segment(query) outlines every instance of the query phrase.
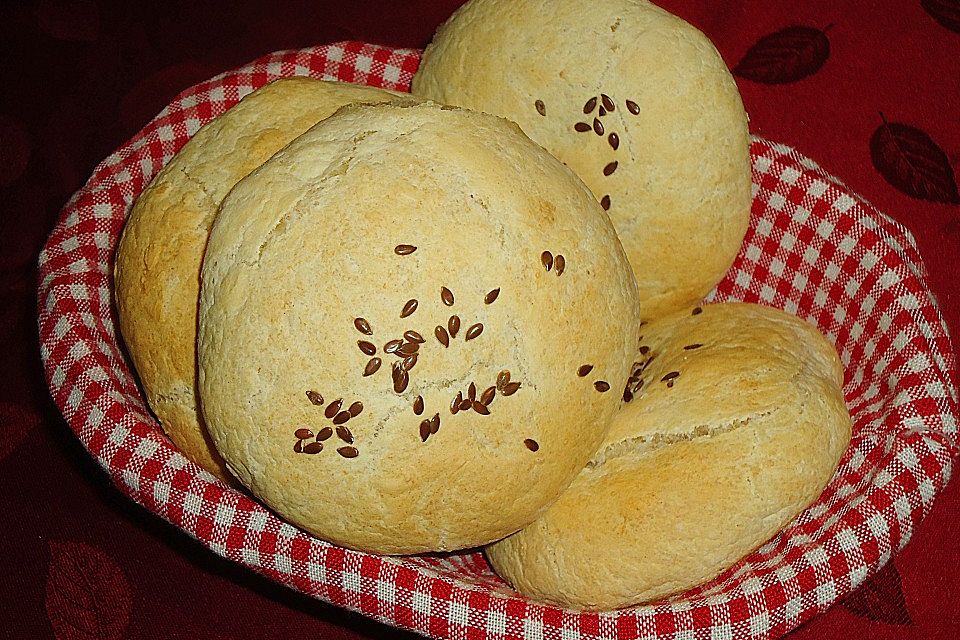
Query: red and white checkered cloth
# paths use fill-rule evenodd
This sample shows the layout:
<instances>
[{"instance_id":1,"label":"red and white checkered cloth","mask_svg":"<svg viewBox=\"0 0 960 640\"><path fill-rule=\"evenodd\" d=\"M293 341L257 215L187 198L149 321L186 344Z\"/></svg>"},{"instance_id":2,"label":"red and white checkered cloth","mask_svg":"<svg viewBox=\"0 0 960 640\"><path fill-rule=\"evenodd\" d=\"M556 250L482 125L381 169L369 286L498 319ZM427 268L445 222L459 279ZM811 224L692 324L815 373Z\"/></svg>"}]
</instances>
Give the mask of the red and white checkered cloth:
<instances>
[{"instance_id":1,"label":"red and white checkered cloth","mask_svg":"<svg viewBox=\"0 0 960 640\"><path fill-rule=\"evenodd\" d=\"M957 370L951 345L914 241L908 232L790 148L757 139L752 144L754 197L750 229L739 258L710 299L754 301L780 308L815 323L837 346L846 368L845 396L854 420L854 438L824 496L777 537L708 585L660 603L607 613L581 612L540 605L519 595L493 574L480 553L416 557L382 557L341 549L305 534L192 464L171 444L147 409L118 341L112 297L113 252L129 208L140 192L193 133L255 89L276 78L301 75L407 90L420 53L349 42L272 54L184 91L135 137L98 166L89 182L68 202L40 257L38 305L41 353L51 394L80 440L127 496L179 527L217 553L309 595L428 636L477 639L555 638L560 639L627 638L718 639L778 637L830 606L882 567L908 540L948 480L958 449Z\"/></svg>"}]
</instances>

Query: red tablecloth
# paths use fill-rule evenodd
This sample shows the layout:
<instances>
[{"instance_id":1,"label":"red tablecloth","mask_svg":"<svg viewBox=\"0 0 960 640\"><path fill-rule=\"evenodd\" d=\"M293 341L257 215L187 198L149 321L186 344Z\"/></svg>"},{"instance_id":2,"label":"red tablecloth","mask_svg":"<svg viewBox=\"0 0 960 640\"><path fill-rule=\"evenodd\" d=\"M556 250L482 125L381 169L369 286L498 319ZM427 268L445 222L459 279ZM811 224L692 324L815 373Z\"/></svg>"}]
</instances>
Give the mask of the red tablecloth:
<instances>
[{"instance_id":1,"label":"red tablecloth","mask_svg":"<svg viewBox=\"0 0 960 640\"><path fill-rule=\"evenodd\" d=\"M135 132L181 89L272 50L350 39L420 48L461 0L391 1L236 2L225 8L185 2L147 4L81 0L42 0L0 8L3 92L0 96L0 243L0 338L4 351L0 369L0 502L6 543L0 564L0 636L20 638L382 638L403 634L288 591L212 555L177 530L121 497L79 446L46 395L37 352L34 288L36 255L62 204L85 180L95 164ZM737 75L754 133L796 147L915 233L952 334L960 328L960 287L955 278L960 250L960 205L954 168L960 159L960 0L862 2L702 1L662 0L661 4L706 31ZM960 488L953 482L902 554L857 592L792 634L791 638L954 638L960 636L960 548L955 531L960 522Z\"/></svg>"}]
</instances>

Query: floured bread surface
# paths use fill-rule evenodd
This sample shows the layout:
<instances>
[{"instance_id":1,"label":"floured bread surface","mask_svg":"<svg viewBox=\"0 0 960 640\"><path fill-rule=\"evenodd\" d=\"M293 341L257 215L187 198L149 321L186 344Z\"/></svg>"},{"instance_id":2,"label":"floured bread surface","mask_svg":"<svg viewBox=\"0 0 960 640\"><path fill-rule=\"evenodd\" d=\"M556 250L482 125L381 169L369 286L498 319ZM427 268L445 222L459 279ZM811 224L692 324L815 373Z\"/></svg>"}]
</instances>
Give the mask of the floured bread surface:
<instances>
[{"instance_id":1,"label":"floured bread surface","mask_svg":"<svg viewBox=\"0 0 960 640\"><path fill-rule=\"evenodd\" d=\"M344 104L355 102L376 102L411 99L379 89L301 78L278 80L246 96L234 107L198 131L157 176L133 205L116 253L115 288L121 332L151 408L172 440L189 458L228 482L231 478L203 428L196 397L196 329L200 266L207 236L221 200L238 181L297 136Z\"/></svg>"},{"instance_id":2,"label":"floured bread surface","mask_svg":"<svg viewBox=\"0 0 960 640\"><path fill-rule=\"evenodd\" d=\"M494 569L520 591L534 598L579 608L614 609L656 599L692 588L713 578L771 538L820 495L850 440L851 422L841 393L843 371L833 346L810 325L780 311L755 305L727 303L678 312L642 327L641 346L627 387L619 390L628 401L618 413L603 444L571 486L536 523L485 550Z\"/></svg>"},{"instance_id":3,"label":"floured bread surface","mask_svg":"<svg viewBox=\"0 0 960 640\"><path fill-rule=\"evenodd\" d=\"M608 210L637 276L645 320L697 302L721 279L738 252L746 232L751 198L748 123L734 80L712 43L696 28L648 2L632 0L587 3L573 0L471 0L438 30L413 80L412 93L433 100L496 114L517 122L526 133L574 170Z\"/></svg>"},{"instance_id":4,"label":"floured bread surface","mask_svg":"<svg viewBox=\"0 0 960 640\"><path fill-rule=\"evenodd\" d=\"M233 473L285 519L333 543L372 552L394 554L460 549L491 542L525 526L568 485L599 445L621 398L619 390L628 376L639 323L635 281L610 221L578 178L508 121L488 115L428 105L347 107L315 126L238 184L225 200L211 234L202 272L199 351L201 399L209 430Z\"/></svg>"}]
</instances>

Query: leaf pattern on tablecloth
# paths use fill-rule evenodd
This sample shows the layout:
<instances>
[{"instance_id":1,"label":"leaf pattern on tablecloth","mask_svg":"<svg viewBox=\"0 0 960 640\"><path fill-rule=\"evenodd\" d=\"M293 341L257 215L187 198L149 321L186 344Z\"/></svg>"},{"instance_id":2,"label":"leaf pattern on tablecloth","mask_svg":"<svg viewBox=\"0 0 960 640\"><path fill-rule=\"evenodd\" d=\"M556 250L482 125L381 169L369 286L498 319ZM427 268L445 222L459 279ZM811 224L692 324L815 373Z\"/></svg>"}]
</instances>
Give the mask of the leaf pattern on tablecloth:
<instances>
[{"instance_id":1,"label":"leaf pattern on tablecloth","mask_svg":"<svg viewBox=\"0 0 960 640\"><path fill-rule=\"evenodd\" d=\"M900 122L889 122L881 112L882 123L870 138L870 152L873 165L886 181L900 191L914 198L948 204L960 204L960 199L953 169L945 152L927 133L915 127Z\"/></svg>"},{"instance_id":2,"label":"leaf pattern on tablecloth","mask_svg":"<svg viewBox=\"0 0 960 640\"><path fill-rule=\"evenodd\" d=\"M41 418L30 406L20 403L0 402L0 462L15 450L21 441L34 429L41 423Z\"/></svg>"},{"instance_id":3,"label":"leaf pattern on tablecloth","mask_svg":"<svg viewBox=\"0 0 960 640\"><path fill-rule=\"evenodd\" d=\"M797 81L816 73L825 63L830 55L830 43L825 30L804 26L790 26L762 37L749 49L740 61L733 69L733 75L764 84L783 84Z\"/></svg>"},{"instance_id":4,"label":"leaf pattern on tablecloth","mask_svg":"<svg viewBox=\"0 0 960 640\"><path fill-rule=\"evenodd\" d=\"M856 615L873 620L893 625L907 626L913 624L912 620L907 609L902 588L901 578L895 564L891 560L856 591L849 595L841 601L844 607Z\"/></svg>"},{"instance_id":5,"label":"leaf pattern on tablecloth","mask_svg":"<svg viewBox=\"0 0 960 640\"><path fill-rule=\"evenodd\" d=\"M921 5L926 12L937 22L944 27L955 32L960 33L960 0L921 0Z\"/></svg>"},{"instance_id":6,"label":"leaf pattern on tablecloth","mask_svg":"<svg viewBox=\"0 0 960 640\"><path fill-rule=\"evenodd\" d=\"M83 543L50 541L50 559L46 587L46 612L57 640L119 640L124 637L128 625L132 599L129 584L123 572L113 559L102 550Z\"/></svg>"}]
</instances>

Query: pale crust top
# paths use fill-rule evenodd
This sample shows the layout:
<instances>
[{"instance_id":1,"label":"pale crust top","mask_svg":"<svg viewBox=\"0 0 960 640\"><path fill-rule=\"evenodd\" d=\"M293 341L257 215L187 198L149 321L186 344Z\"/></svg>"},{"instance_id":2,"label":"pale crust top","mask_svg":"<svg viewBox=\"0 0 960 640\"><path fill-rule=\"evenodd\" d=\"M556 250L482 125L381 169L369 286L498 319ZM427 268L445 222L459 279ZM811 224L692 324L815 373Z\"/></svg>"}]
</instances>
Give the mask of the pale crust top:
<instances>
[{"instance_id":1,"label":"pale crust top","mask_svg":"<svg viewBox=\"0 0 960 640\"><path fill-rule=\"evenodd\" d=\"M755 305L728 303L706 306L695 316L687 309L640 328L643 348L637 358L634 398L620 410L603 444L571 486L537 522L486 550L495 571L531 597L580 608L613 609L662 598L708 581L768 540L817 498L831 477L850 439L851 421L842 396L843 369L832 345L812 326L781 311Z\"/></svg>"},{"instance_id":2,"label":"pale crust top","mask_svg":"<svg viewBox=\"0 0 960 640\"><path fill-rule=\"evenodd\" d=\"M638 322L636 285L609 219L576 176L504 119L429 105L348 107L314 127L237 185L224 202L212 232L202 273L199 350L201 395L209 429L232 471L252 491L287 520L333 543L373 552L394 554L457 549L497 540L527 524L558 495L596 450L620 401L616 388L627 378ZM397 339L416 349L417 359L400 386L394 371L402 361L387 345ZM467 396L472 382L477 403L492 386L493 401L451 413L452 399ZM323 451L307 453L326 427L350 429L321 440ZM337 425L337 416L359 401L363 408ZM432 434L422 424L437 415L440 427ZM583 363L594 365L589 377L576 375ZM509 383L497 384L503 371L510 372ZM449 331L455 315L460 329Z\"/></svg>"},{"instance_id":3,"label":"pale crust top","mask_svg":"<svg viewBox=\"0 0 960 640\"><path fill-rule=\"evenodd\" d=\"M747 228L751 198L748 122L735 82L713 44L697 29L645 0L586 2L575 0L471 0L440 28L426 51L411 88L415 95L506 117L518 123L525 133L573 169L601 201L609 196L609 213L637 276L645 320L697 302L721 279L738 252Z\"/></svg>"},{"instance_id":4,"label":"pale crust top","mask_svg":"<svg viewBox=\"0 0 960 640\"><path fill-rule=\"evenodd\" d=\"M200 418L195 390L197 305L202 254L217 208L230 189L243 177L308 128L347 103L410 99L385 90L305 78L278 79L245 97L238 104L199 130L154 179L133 205L116 253L115 283L121 333L141 381L150 406L173 441L192 460L227 482L232 480L207 435Z\"/></svg>"}]
</instances>

